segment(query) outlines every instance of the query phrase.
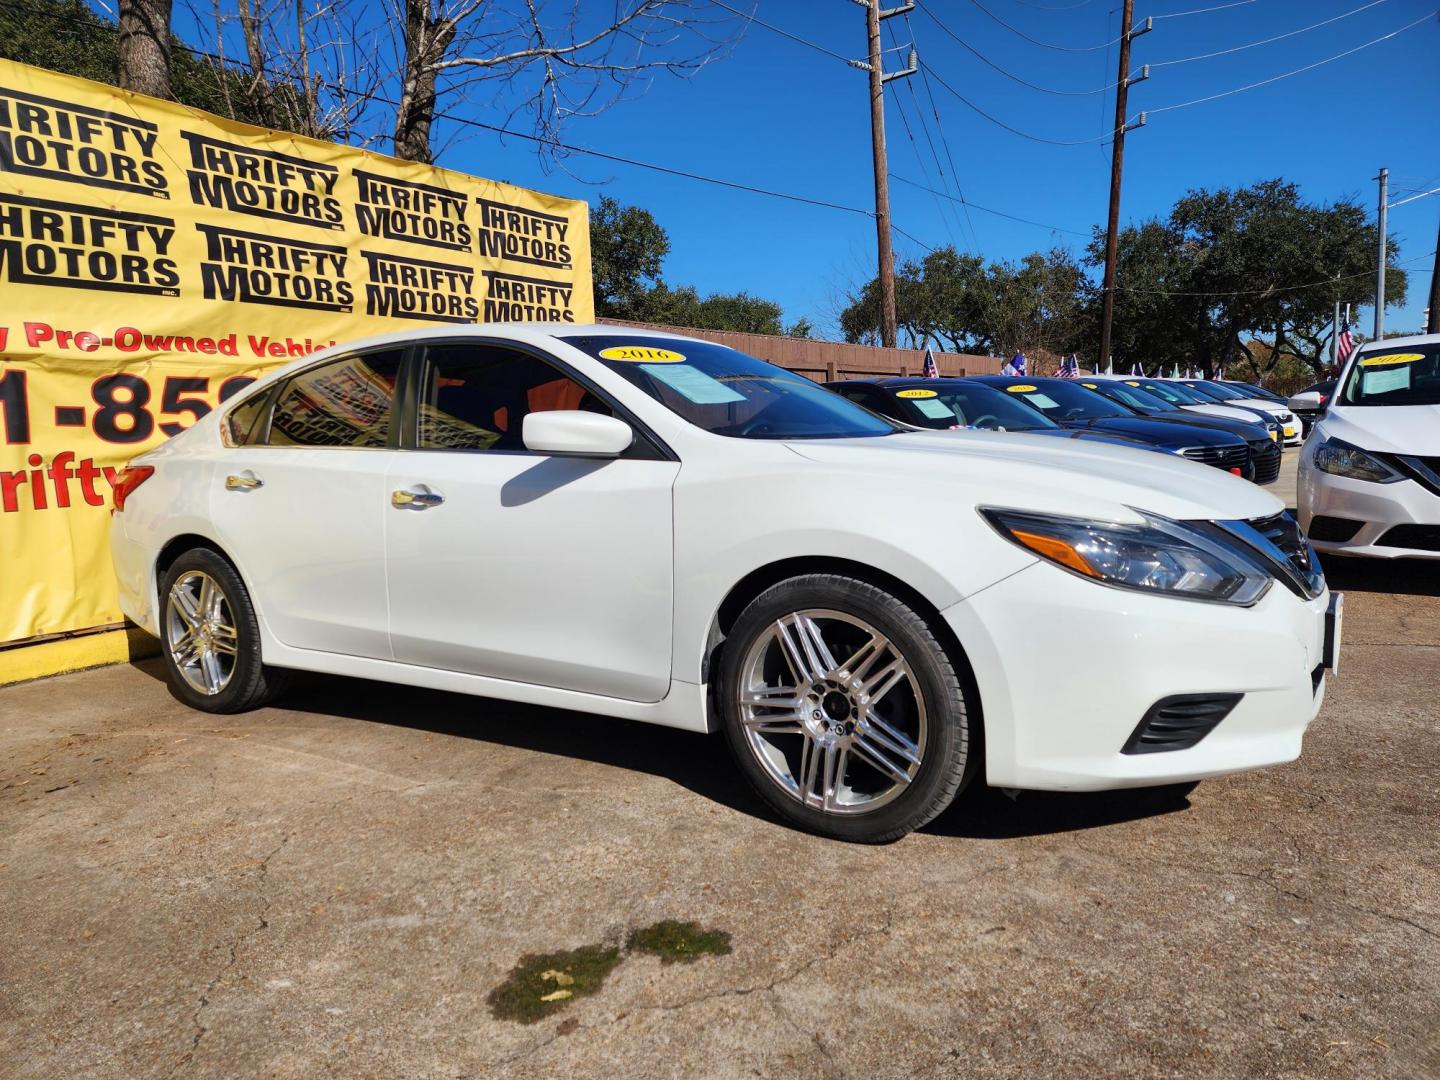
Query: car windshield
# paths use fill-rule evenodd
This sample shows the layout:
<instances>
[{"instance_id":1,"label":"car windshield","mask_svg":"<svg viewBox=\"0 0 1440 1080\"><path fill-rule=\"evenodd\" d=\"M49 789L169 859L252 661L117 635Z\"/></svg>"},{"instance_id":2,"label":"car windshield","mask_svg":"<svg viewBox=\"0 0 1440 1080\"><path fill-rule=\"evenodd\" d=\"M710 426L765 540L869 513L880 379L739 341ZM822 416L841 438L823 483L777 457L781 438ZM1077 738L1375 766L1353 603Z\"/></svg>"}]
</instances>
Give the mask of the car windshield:
<instances>
[{"instance_id":1,"label":"car windshield","mask_svg":"<svg viewBox=\"0 0 1440 1080\"><path fill-rule=\"evenodd\" d=\"M1404 406L1440 405L1440 342L1429 342L1419 345L1402 346L1362 353L1351 366L1338 400L1344 405L1373 406L1393 405Z\"/></svg>"},{"instance_id":2,"label":"car windshield","mask_svg":"<svg viewBox=\"0 0 1440 1080\"><path fill-rule=\"evenodd\" d=\"M965 427L986 430L1024 431L1057 429L1060 425L1001 392L980 384L954 380L945 380L932 383L898 387L883 387L882 391L906 403L905 414L910 421L924 427L942 429Z\"/></svg>"},{"instance_id":3,"label":"car windshield","mask_svg":"<svg viewBox=\"0 0 1440 1080\"><path fill-rule=\"evenodd\" d=\"M1059 421L1123 418L1134 415L1100 394L1065 380L1047 380L1040 386L1020 379L1004 386L1004 391L1022 399L1029 405L1054 420Z\"/></svg>"},{"instance_id":4,"label":"car windshield","mask_svg":"<svg viewBox=\"0 0 1440 1080\"><path fill-rule=\"evenodd\" d=\"M1197 393L1207 397L1214 401L1229 401L1245 399L1248 395L1213 382L1194 382L1184 384Z\"/></svg>"},{"instance_id":5,"label":"car windshield","mask_svg":"<svg viewBox=\"0 0 1440 1080\"><path fill-rule=\"evenodd\" d=\"M1141 384L1141 388L1147 392L1166 401L1175 406L1199 404L1203 405L1214 404L1211 400L1185 386L1174 383L1147 381Z\"/></svg>"},{"instance_id":6,"label":"car windshield","mask_svg":"<svg viewBox=\"0 0 1440 1080\"><path fill-rule=\"evenodd\" d=\"M794 373L720 345L652 335L584 335L559 339L599 360L610 369L689 422L717 435L756 439L810 439L885 436L904 429Z\"/></svg>"},{"instance_id":7,"label":"car windshield","mask_svg":"<svg viewBox=\"0 0 1440 1080\"><path fill-rule=\"evenodd\" d=\"M1173 406L1142 389L1138 381L1105 380L1094 382L1081 382L1082 387L1092 390L1120 403L1139 413L1150 415L1175 411Z\"/></svg>"},{"instance_id":8,"label":"car windshield","mask_svg":"<svg viewBox=\"0 0 1440 1080\"><path fill-rule=\"evenodd\" d=\"M1242 382L1231 381L1227 385L1231 388L1246 394L1251 397L1274 402L1284 402L1283 398L1264 388L1256 385Z\"/></svg>"}]
</instances>

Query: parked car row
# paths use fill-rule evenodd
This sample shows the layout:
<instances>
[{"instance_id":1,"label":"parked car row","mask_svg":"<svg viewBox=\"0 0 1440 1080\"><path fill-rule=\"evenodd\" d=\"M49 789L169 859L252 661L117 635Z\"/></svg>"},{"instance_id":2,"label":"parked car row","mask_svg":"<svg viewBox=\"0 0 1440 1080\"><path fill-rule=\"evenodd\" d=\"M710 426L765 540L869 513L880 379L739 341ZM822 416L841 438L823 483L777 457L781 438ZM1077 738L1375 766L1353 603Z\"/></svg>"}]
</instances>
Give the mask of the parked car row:
<instances>
[{"instance_id":1,"label":"parked car row","mask_svg":"<svg viewBox=\"0 0 1440 1080\"><path fill-rule=\"evenodd\" d=\"M878 413L918 427L1020 430L1102 441L1179 455L1264 485L1275 482L1280 472L1282 423L1267 410L1193 403L1191 391L1175 384L1160 392L1153 381L1104 376L1077 379L974 376L958 378L893 378L845 380L824 384L830 389Z\"/></svg>"},{"instance_id":2,"label":"parked car row","mask_svg":"<svg viewBox=\"0 0 1440 1080\"><path fill-rule=\"evenodd\" d=\"M268 375L167 443L138 457L117 477L111 537L121 605L131 620L157 636L175 695L209 713L253 709L280 693L288 670L322 671L721 733L738 766L777 815L795 826L854 841L889 841L937 816L969 784L1071 791L1175 784L1294 760L1338 659L1342 609L1296 523L1275 496L1243 479L1265 430L1241 436L1200 416L1143 415L1075 381L974 379L828 390L803 377L714 343L620 326L533 325L450 327L395 333L315 353ZM1385 391L1370 379L1360 398Z\"/></svg>"}]
</instances>

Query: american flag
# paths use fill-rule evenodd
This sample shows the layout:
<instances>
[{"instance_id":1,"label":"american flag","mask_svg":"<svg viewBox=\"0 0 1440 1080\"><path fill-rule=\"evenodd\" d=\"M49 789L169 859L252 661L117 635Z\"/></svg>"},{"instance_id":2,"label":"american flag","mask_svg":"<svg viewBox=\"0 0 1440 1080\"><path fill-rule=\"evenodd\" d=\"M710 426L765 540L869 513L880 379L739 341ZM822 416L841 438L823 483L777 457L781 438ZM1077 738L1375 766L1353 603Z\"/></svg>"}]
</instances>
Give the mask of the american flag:
<instances>
[{"instance_id":1,"label":"american flag","mask_svg":"<svg viewBox=\"0 0 1440 1080\"><path fill-rule=\"evenodd\" d=\"M1348 359L1355 347L1355 341L1347 319L1342 324L1337 343L1337 363L1343 365Z\"/></svg>"},{"instance_id":2,"label":"american flag","mask_svg":"<svg viewBox=\"0 0 1440 1080\"><path fill-rule=\"evenodd\" d=\"M928 346L924 352L923 365L923 378L939 378L938 367L932 351Z\"/></svg>"},{"instance_id":3,"label":"american flag","mask_svg":"<svg viewBox=\"0 0 1440 1080\"><path fill-rule=\"evenodd\" d=\"M1026 373L1026 359L1022 351L1018 351L1015 355L1002 369L1001 374L1013 377L1024 377Z\"/></svg>"},{"instance_id":4,"label":"american flag","mask_svg":"<svg viewBox=\"0 0 1440 1080\"><path fill-rule=\"evenodd\" d=\"M1078 378L1080 373L1078 358L1072 354L1072 356L1062 359L1061 363L1056 373L1056 377L1069 379Z\"/></svg>"}]
</instances>

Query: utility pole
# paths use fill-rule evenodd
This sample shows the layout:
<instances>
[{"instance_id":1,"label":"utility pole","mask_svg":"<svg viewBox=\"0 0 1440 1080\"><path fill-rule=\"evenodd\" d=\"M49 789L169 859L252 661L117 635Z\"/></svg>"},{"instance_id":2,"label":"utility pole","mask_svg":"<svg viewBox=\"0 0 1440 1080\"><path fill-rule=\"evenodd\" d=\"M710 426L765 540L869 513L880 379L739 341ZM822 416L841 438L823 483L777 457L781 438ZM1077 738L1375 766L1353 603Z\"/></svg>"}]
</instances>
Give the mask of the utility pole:
<instances>
[{"instance_id":1,"label":"utility pole","mask_svg":"<svg viewBox=\"0 0 1440 1080\"><path fill-rule=\"evenodd\" d=\"M1340 302L1338 298L1339 280L1338 273L1336 277L1337 298L1334 303L1332 326L1332 337L1330 351L1331 368L1338 371L1338 341L1341 330L1340 318L1341 314Z\"/></svg>"},{"instance_id":2,"label":"utility pole","mask_svg":"<svg viewBox=\"0 0 1440 1080\"><path fill-rule=\"evenodd\" d=\"M1148 78L1148 65L1143 69L1140 77L1132 80L1129 73L1131 39L1152 29L1153 21L1148 17L1142 29L1132 29L1133 0L1124 0L1123 7L1116 95L1115 126L1112 138L1112 168L1102 296L1102 318L1098 356L1102 363L1110 354L1112 330L1124 144L1127 121L1128 86ZM1136 127L1145 125L1145 116L1142 112Z\"/></svg>"},{"instance_id":3,"label":"utility pole","mask_svg":"<svg viewBox=\"0 0 1440 1080\"><path fill-rule=\"evenodd\" d=\"M1440 333L1440 229L1437 229L1437 248L1435 257L1434 268L1431 278L1429 297L1428 319L1426 329L1427 333Z\"/></svg>"},{"instance_id":4,"label":"utility pole","mask_svg":"<svg viewBox=\"0 0 1440 1080\"><path fill-rule=\"evenodd\" d=\"M1378 251L1375 308L1373 326L1374 330L1373 337L1377 342L1383 338L1385 303L1385 279L1387 256L1387 220L1388 168L1381 168L1379 174L1378 223Z\"/></svg>"},{"instance_id":5,"label":"utility pole","mask_svg":"<svg viewBox=\"0 0 1440 1080\"><path fill-rule=\"evenodd\" d=\"M880 291L882 344L890 349L896 347L897 323L888 184L888 169L884 128L884 84L892 79L911 76L917 71L917 55L914 47L910 49L907 68L888 74L884 73L879 24L885 19L909 13L914 7L914 0L895 8L881 9L880 0L853 0L866 8L869 62L850 61L851 65L869 72L873 162L875 190L878 274Z\"/></svg>"}]
</instances>

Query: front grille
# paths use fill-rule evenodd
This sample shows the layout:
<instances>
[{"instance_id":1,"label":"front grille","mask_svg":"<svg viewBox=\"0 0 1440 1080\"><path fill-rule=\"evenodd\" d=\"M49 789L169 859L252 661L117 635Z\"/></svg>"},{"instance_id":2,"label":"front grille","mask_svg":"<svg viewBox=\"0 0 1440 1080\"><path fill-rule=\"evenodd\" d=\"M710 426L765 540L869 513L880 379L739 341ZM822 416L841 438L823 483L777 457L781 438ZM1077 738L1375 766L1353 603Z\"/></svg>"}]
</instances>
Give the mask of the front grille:
<instances>
[{"instance_id":1,"label":"front grille","mask_svg":"<svg viewBox=\"0 0 1440 1080\"><path fill-rule=\"evenodd\" d=\"M1239 693L1177 695L1162 699L1150 707L1120 752L1129 755L1183 750L1195 746L1227 716L1244 696Z\"/></svg>"},{"instance_id":2,"label":"front grille","mask_svg":"<svg viewBox=\"0 0 1440 1080\"><path fill-rule=\"evenodd\" d=\"M1380 456L1399 471L1413 479L1434 494L1440 495L1440 457L1435 457L1404 455L1389 455L1381 454Z\"/></svg>"},{"instance_id":3,"label":"front grille","mask_svg":"<svg viewBox=\"0 0 1440 1080\"><path fill-rule=\"evenodd\" d=\"M1316 514L1311 521L1309 531L1310 539L1326 542L1347 542L1353 538L1364 525L1363 521Z\"/></svg>"},{"instance_id":4,"label":"front grille","mask_svg":"<svg viewBox=\"0 0 1440 1080\"><path fill-rule=\"evenodd\" d=\"M1187 459L1226 470L1237 469L1244 471L1250 452L1246 445L1232 447L1214 446L1187 448L1182 453Z\"/></svg>"},{"instance_id":5,"label":"front grille","mask_svg":"<svg viewBox=\"0 0 1440 1080\"><path fill-rule=\"evenodd\" d=\"M1266 518L1252 519L1248 524L1278 548L1295 569L1308 576L1312 569L1311 550L1295 519L1286 510Z\"/></svg>"},{"instance_id":6,"label":"front grille","mask_svg":"<svg viewBox=\"0 0 1440 1080\"><path fill-rule=\"evenodd\" d=\"M1282 449L1276 441L1266 439L1249 442L1250 447L1253 482L1263 485L1274 482L1278 477L1282 460Z\"/></svg>"},{"instance_id":7,"label":"front grille","mask_svg":"<svg viewBox=\"0 0 1440 1080\"><path fill-rule=\"evenodd\" d=\"M1440 551L1440 525L1404 524L1395 526L1386 531L1377 542L1378 546L1431 551Z\"/></svg>"}]
</instances>

